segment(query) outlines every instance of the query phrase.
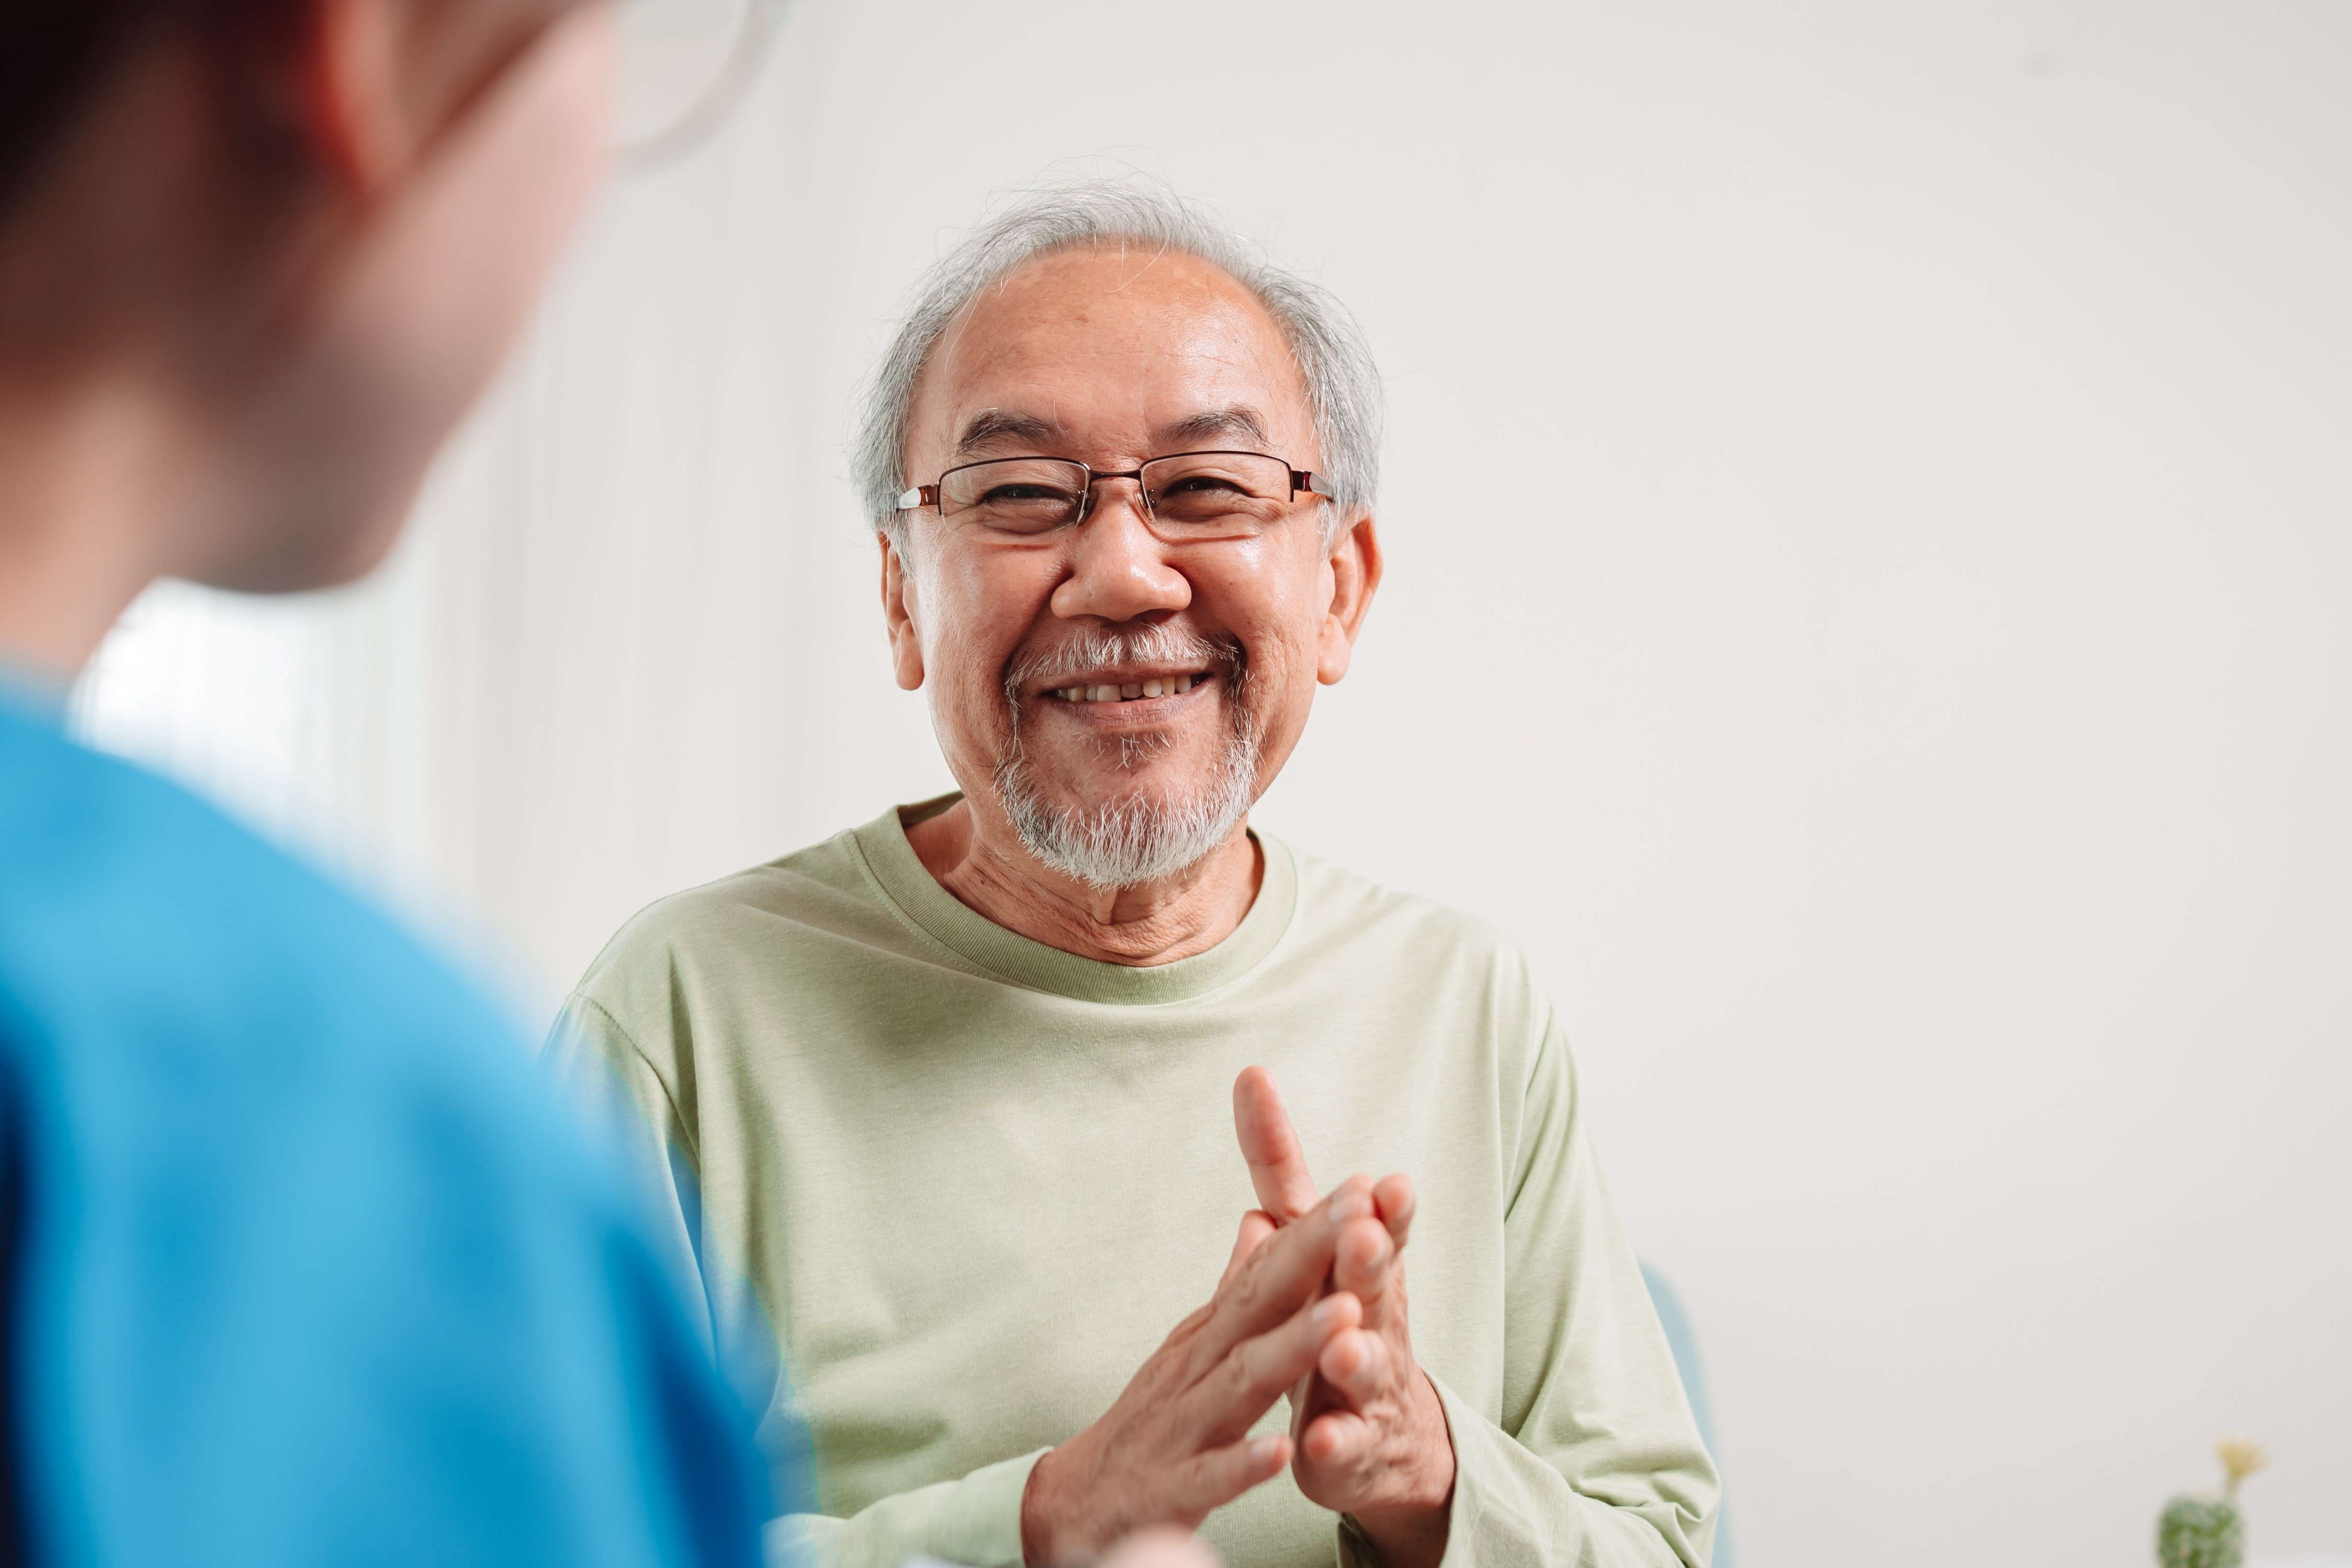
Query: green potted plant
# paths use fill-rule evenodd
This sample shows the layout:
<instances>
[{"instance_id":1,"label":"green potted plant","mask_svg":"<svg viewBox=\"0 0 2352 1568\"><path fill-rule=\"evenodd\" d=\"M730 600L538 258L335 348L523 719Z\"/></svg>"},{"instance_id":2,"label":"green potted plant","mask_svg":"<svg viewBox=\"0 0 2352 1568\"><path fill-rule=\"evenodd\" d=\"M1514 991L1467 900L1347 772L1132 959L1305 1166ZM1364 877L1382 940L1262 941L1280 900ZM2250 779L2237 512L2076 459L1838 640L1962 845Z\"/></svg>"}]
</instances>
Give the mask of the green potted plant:
<instances>
[{"instance_id":1,"label":"green potted plant","mask_svg":"<svg viewBox=\"0 0 2352 1568\"><path fill-rule=\"evenodd\" d=\"M2244 1437L2224 1437L2216 1445L2226 1479L2221 1495L2176 1496L2165 1508L2158 1523L2157 1552L2161 1568L2242 1568L2244 1559L2244 1522L2236 1500L2241 1482L2267 1464L2267 1456L2258 1445Z\"/></svg>"}]
</instances>

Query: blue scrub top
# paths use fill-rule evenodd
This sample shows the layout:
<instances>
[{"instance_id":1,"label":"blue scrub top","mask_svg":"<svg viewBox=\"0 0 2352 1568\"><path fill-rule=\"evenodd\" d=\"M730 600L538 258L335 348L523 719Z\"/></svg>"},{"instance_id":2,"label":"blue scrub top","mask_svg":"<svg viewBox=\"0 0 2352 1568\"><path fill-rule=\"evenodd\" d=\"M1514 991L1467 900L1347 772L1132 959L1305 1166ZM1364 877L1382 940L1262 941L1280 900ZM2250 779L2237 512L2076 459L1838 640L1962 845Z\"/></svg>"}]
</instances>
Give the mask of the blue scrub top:
<instances>
[{"instance_id":1,"label":"blue scrub top","mask_svg":"<svg viewBox=\"0 0 2352 1568\"><path fill-rule=\"evenodd\" d=\"M51 713L0 690L0 1285L5 1285L5 1462L0 1462L0 1558L58 1564L553 1566L755 1564L770 1478L638 1220L626 1178L575 1132L491 1008L392 923L176 786L68 742Z\"/></svg>"}]
</instances>

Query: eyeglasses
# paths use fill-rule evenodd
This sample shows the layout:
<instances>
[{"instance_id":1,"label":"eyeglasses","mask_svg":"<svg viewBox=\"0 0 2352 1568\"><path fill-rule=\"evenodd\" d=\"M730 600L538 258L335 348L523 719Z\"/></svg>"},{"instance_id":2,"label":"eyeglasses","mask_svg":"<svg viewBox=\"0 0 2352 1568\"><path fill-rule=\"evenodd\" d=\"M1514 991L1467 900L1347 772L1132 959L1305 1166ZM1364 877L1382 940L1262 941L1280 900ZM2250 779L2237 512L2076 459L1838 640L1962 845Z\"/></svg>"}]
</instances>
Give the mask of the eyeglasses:
<instances>
[{"instance_id":1,"label":"eyeglasses","mask_svg":"<svg viewBox=\"0 0 2352 1568\"><path fill-rule=\"evenodd\" d=\"M617 9L618 59L613 135L615 161L622 173L644 173L676 163L698 148L724 126L755 81L782 21L787 0L624 0Z\"/></svg>"},{"instance_id":2,"label":"eyeglasses","mask_svg":"<svg viewBox=\"0 0 2352 1568\"><path fill-rule=\"evenodd\" d=\"M1325 479L1270 455L1240 450L1171 454L1148 460L1134 471L1097 472L1073 459L1029 457L986 460L948 469L934 485L912 487L896 498L900 510L931 509L950 524L1009 537L1034 537L1081 525L1090 514L1095 485L1109 479L1137 480L1148 527L1166 543L1259 536L1284 521L1299 493L1331 498Z\"/></svg>"}]
</instances>

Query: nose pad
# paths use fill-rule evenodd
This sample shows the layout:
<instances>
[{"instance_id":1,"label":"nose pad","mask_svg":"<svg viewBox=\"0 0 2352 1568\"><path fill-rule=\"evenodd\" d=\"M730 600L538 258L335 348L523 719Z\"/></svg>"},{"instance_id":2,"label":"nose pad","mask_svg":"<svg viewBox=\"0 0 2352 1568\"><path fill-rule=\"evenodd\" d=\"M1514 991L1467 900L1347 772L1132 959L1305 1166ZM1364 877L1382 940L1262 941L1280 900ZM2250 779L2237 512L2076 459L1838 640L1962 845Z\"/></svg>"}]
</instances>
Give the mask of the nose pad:
<instances>
[{"instance_id":1,"label":"nose pad","mask_svg":"<svg viewBox=\"0 0 2352 1568\"><path fill-rule=\"evenodd\" d=\"M1109 542L1112 538L1158 557L1164 548L1151 526L1151 521L1139 484L1118 480L1116 492L1105 498L1103 491L1111 487L1099 483L1089 489L1089 507L1076 533L1081 552L1092 542Z\"/></svg>"},{"instance_id":2,"label":"nose pad","mask_svg":"<svg viewBox=\"0 0 2352 1568\"><path fill-rule=\"evenodd\" d=\"M1084 498L1079 523L1081 527L1092 521L1106 505L1118 506L1122 505L1134 513L1137 521L1149 530L1151 519L1140 481L1121 480L1098 480L1088 488ZM1113 498L1108 502L1103 499L1106 490L1114 490Z\"/></svg>"}]
</instances>

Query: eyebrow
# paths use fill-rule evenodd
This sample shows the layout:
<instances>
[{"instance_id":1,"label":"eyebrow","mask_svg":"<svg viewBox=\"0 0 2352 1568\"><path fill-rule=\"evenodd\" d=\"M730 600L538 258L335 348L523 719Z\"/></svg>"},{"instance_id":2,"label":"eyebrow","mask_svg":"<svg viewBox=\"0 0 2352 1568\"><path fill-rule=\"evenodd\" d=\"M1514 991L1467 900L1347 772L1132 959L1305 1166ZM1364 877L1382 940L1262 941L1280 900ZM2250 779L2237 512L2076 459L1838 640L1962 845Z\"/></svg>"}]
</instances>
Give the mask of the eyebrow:
<instances>
[{"instance_id":1,"label":"eyebrow","mask_svg":"<svg viewBox=\"0 0 2352 1568\"><path fill-rule=\"evenodd\" d=\"M1013 410L991 409L979 413L964 426L955 447L956 456L966 457L1007 445L1024 446L1040 452L1055 452L1066 443L1064 427L1053 420ZM1264 418L1255 409L1244 405L1202 411L1160 428L1158 445L1164 450L1176 451L1201 441L1242 437L1262 447L1267 440Z\"/></svg>"},{"instance_id":2,"label":"eyebrow","mask_svg":"<svg viewBox=\"0 0 2352 1568\"><path fill-rule=\"evenodd\" d=\"M1162 449L1180 450L1182 444L1217 438L1244 437L1262 447L1266 442L1265 421L1256 410L1245 405L1234 405L1219 409L1205 411L1163 427L1160 434Z\"/></svg>"},{"instance_id":3,"label":"eyebrow","mask_svg":"<svg viewBox=\"0 0 2352 1568\"><path fill-rule=\"evenodd\" d=\"M1010 443L1027 445L1041 450L1051 450L1062 437L1061 426L1050 420L1013 411L991 409L975 416L961 431L954 451L960 456L968 456L977 451Z\"/></svg>"}]
</instances>

